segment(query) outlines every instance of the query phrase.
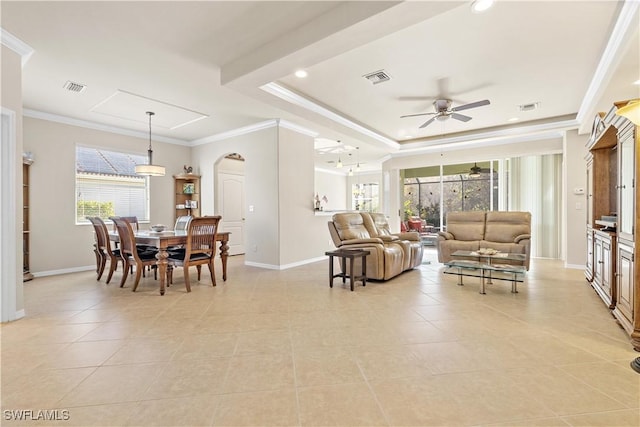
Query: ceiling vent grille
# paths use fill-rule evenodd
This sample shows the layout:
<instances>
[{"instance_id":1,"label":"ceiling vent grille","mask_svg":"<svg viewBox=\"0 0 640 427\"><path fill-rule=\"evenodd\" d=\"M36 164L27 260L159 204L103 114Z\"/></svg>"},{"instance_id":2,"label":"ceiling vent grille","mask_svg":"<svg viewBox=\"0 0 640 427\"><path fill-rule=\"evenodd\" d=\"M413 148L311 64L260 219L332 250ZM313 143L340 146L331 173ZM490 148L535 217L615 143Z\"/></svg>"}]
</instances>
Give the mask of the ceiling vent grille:
<instances>
[{"instance_id":1,"label":"ceiling vent grille","mask_svg":"<svg viewBox=\"0 0 640 427\"><path fill-rule=\"evenodd\" d=\"M63 88L71 92L79 93L83 92L86 88L86 85L69 81L68 81L64 84Z\"/></svg>"},{"instance_id":2,"label":"ceiling vent grille","mask_svg":"<svg viewBox=\"0 0 640 427\"><path fill-rule=\"evenodd\" d=\"M523 104L518 106L519 111L524 111L522 112L530 111L534 110L540 107L540 102L534 102L536 103Z\"/></svg>"},{"instance_id":3,"label":"ceiling vent grille","mask_svg":"<svg viewBox=\"0 0 640 427\"><path fill-rule=\"evenodd\" d=\"M367 74L362 77L364 77L368 80L374 84L377 84L390 80L390 75L386 73L387 72L383 70L379 70L372 73Z\"/></svg>"}]
</instances>

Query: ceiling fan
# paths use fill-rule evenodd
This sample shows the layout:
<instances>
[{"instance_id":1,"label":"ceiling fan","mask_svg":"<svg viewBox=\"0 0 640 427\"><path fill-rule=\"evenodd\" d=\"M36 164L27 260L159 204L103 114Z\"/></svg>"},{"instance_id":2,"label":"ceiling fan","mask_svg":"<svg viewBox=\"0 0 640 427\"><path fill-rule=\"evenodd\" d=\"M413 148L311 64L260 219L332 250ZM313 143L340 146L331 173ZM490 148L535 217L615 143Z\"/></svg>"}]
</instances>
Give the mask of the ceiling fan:
<instances>
[{"instance_id":1,"label":"ceiling fan","mask_svg":"<svg viewBox=\"0 0 640 427\"><path fill-rule=\"evenodd\" d=\"M491 104L489 100L484 100L466 104L451 108L452 101L449 99L436 99L433 103L435 112L431 112L405 115L401 116L401 118L412 117L427 115L432 115L434 116L420 126L419 128L424 128L436 120L443 121L451 117L452 118L463 122L467 122L473 118L471 117L457 113L461 111L478 107Z\"/></svg>"}]
</instances>

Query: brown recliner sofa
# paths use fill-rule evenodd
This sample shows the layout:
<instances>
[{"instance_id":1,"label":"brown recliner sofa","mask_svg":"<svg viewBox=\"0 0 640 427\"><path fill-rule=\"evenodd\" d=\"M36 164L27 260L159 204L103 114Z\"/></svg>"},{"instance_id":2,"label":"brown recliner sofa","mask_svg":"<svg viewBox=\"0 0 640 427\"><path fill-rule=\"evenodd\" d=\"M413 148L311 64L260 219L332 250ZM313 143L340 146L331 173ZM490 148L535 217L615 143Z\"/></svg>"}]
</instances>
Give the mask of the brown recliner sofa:
<instances>
[{"instance_id":1,"label":"brown recliner sofa","mask_svg":"<svg viewBox=\"0 0 640 427\"><path fill-rule=\"evenodd\" d=\"M370 254L366 257L367 267L367 279L387 280L396 276L404 271L420 265L422 261L423 249L419 233L411 232L391 233L387 220L383 214L363 212L352 212L348 213L336 213L328 223L330 234L334 243L337 248L370 250ZM354 267L358 272L360 267L357 260Z\"/></svg>"},{"instance_id":2,"label":"brown recliner sofa","mask_svg":"<svg viewBox=\"0 0 640 427\"><path fill-rule=\"evenodd\" d=\"M451 254L458 250L476 251L481 248L491 248L502 252L524 254L526 259L523 264L528 271L530 262L531 216L530 212L504 211L468 211L466 212L451 212L447 214L446 223L446 231L438 233L438 240L437 245L439 262L443 263L453 260ZM504 260L503 263L515 263L517 262Z\"/></svg>"}]
</instances>

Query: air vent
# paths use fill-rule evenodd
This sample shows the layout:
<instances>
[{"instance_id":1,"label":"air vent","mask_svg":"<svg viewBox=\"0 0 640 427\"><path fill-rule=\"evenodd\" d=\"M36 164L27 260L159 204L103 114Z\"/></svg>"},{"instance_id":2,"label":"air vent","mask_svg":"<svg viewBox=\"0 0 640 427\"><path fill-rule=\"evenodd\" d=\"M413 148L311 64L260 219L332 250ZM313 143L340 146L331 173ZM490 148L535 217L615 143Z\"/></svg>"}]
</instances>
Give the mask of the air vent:
<instances>
[{"instance_id":1,"label":"air vent","mask_svg":"<svg viewBox=\"0 0 640 427\"><path fill-rule=\"evenodd\" d=\"M374 84L376 84L384 82L390 80L390 76L384 70L380 70L375 72L364 75L365 78Z\"/></svg>"},{"instance_id":2,"label":"air vent","mask_svg":"<svg viewBox=\"0 0 640 427\"><path fill-rule=\"evenodd\" d=\"M64 88L71 92L79 93L83 92L86 88L86 85L69 81L68 81L64 84L63 88Z\"/></svg>"},{"instance_id":3,"label":"air vent","mask_svg":"<svg viewBox=\"0 0 640 427\"><path fill-rule=\"evenodd\" d=\"M523 104L518 106L519 111L531 111L536 109L540 107L540 102L534 102L536 103Z\"/></svg>"}]
</instances>

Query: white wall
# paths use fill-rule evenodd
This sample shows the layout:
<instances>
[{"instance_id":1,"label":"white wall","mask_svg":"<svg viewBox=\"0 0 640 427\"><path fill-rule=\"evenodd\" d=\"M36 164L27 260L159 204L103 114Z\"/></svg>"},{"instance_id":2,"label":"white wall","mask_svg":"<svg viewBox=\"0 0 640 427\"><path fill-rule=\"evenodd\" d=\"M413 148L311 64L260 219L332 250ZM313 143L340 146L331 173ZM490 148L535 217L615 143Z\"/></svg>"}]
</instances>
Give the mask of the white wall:
<instances>
[{"instance_id":1,"label":"white wall","mask_svg":"<svg viewBox=\"0 0 640 427\"><path fill-rule=\"evenodd\" d=\"M568 131L564 139L564 152L563 167L565 175L564 183L565 205L563 212L565 216L564 224L566 240L563 250L566 267L583 269L586 261L586 192L586 166L585 157L587 153L586 145L589 135L578 135L577 131ZM574 194L577 188L585 189L583 194Z\"/></svg>"},{"instance_id":2,"label":"white wall","mask_svg":"<svg viewBox=\"0 0 640 427\"><path fill-rule=\"evenodd\" d=\"M30 169L31 219L31 269L36 275L85 268L95 268L94 241L92 225L75 225L75 153L76 143L145 155L148 145L148 140L43 120L24 117L24 150L33 152L35 160ZM154 142L154 162L166 166L167 175L163 177L152 177L150 185L150 223L174 224L173 174L180 173L190 159L190 147Z\"/></svg>"},{"instance_id":3,"label":"white wall","mask_svg":"<svg viewBox=\"0 0 640 427\"><path fill-rule=\"evenodd\" d=\"M324 211L334 211L347 210L350 205L348 200L347 191L347 176L343 173L335 172L329 172L321 170L315 170L315 184L314 186L315 190L314 197L316 193L321 198L326 195L328 200L328 203L322 205ZM314 207L312 199L310 202L310 206Z\"/></svg>"},{"instance_id":4,"label":"white wall","mask_svg":"<svg viewBox=\"0 0 640 427\"><path fill-rule=\"evenodd\" d=\"M3 198L12 199L8 207L3 199L2 213L4 219L2 227L2 256L0 274L2 278L2 297L12 299L2 301L2 321L14 320L24 315L24 306L22 264L23 242L22 238L23 228L23 203L22 154L23 150L22 89L22 56L2 44L1 51L1 103L2 107L12 113L14 124L14 141L9 141L13 146L4 147L3 153L14 158L0 158L4 164L14 163L15 168L12 172L9 168L3 167L1 180ZM14 221L6 221L9 217ZM10 258L9 254L16 255ZM7 255L5 260L5 251Z\"/></svg>"},{"instance_id":5,"label":"white wall","mask_svg":"<svg viewBox=\"0 0 640 427\"><path fill-rule=\"evenodd\" d=\"M192 148L191 160L195 170L202 175L201 181L202 215L213 215L215 211L215 196L216 186L215 165L218 160L231 153L238 153L245 158L245 237L246 252L244 261L251 265L260 265L269 266L278 265L279 259L278 224L278 163L277 142L278 134L276 126L198 146Z\"/></svg>"}]
</instances>

